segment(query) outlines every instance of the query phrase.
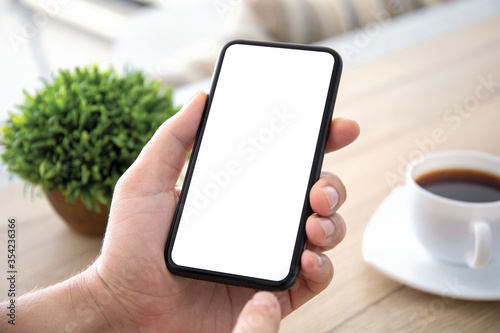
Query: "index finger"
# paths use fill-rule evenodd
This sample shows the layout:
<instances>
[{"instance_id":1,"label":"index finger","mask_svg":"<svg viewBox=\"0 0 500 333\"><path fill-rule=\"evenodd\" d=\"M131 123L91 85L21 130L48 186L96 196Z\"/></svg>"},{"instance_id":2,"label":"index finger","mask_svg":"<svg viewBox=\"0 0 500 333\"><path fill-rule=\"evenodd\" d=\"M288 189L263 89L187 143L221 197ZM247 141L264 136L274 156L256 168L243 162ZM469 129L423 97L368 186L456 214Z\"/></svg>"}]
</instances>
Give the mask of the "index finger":
<instances>
[{"instance_id":1,"label":"index finger","mask_svg":"<svg viewBox=\"0 0 500 333\"><path fill-rule=\"evenodd\" d=\"M334 118L331 123L329 135L326 147L326 154L342 148L348 145L354 141L359 136L360 130L359 124L355 121L350 119L342 118Z\"/></svg>"}]
</instances>

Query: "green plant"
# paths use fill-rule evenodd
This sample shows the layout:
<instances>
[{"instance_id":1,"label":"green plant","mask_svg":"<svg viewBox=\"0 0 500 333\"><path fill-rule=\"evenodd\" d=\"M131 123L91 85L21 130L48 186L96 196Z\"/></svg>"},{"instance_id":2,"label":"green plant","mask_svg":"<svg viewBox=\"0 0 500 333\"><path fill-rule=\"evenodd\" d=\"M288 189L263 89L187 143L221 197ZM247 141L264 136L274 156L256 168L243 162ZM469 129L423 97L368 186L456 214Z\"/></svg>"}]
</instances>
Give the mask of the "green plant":
<instances>
[{"instance_id":1,"label":"green plant","mask_svg":"<svg viewBox=\"0 0 500 333\"><path fill-rule=\"evenodd\" d=\"M99 211L99 202L109 207L114 187L118 179L137 157L140 151L162 122L173 115L178 109L173 107L172 90L163 90L159 82L149 81L140 71L127 71L122 75L113 70L101 71L95 66L82 68L77 68L72 72L63 70L52 76L51 82L45 81L43 88L34 95L24 92L24 102L17 106L17 112L11 112L8 120L2 129L3 137L1 144L6 147L1 156L9 171L18 175L29 185L40 185L45 192L60 189L69 202L81 198L87 207Z\"/></svg>"}]
</instances>

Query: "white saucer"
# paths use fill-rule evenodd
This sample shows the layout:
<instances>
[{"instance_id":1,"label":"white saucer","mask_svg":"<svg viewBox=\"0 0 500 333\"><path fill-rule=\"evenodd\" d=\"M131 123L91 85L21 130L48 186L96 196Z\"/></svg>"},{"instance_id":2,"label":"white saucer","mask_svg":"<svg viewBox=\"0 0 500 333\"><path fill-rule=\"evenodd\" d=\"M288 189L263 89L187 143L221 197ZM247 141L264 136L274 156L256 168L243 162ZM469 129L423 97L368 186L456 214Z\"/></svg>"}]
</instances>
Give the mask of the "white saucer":
<instances>
[{"instance_id":1,"label":"white saucer","mask_svg":"<svg viewBox=\"0 0 500 333\"><path fill-rule=\"evenodd\" d=\"M394 189L379 207L372 217L364 233L363 246L363 256L365 261L374 268L390 278L408 286L425 292L458 299L488 301L500 300L500 264L498 260L484 268L478 269L471 269L465 266L448 265L431 257L418 242L412 234L406 207L405 189L401 186Z\"/></svg>"}]
</instances>

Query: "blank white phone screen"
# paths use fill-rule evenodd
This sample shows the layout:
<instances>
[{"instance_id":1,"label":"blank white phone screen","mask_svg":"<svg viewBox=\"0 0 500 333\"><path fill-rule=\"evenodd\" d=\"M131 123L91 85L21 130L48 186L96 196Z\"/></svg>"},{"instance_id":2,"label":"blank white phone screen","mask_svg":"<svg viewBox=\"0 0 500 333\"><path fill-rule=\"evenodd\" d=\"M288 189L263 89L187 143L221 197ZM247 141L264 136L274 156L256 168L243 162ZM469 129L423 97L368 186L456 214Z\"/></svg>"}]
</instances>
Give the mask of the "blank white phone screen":
<instances>
[{"instance_id":1,"label":"blank white phone screen","mask_svg":"<svg viewBox=\"0 0 500 333\"><path fill-rule=\"evenodd\" d=\"M275 281L282 281L289 272L321 124L334 65L334 57L326 52L237 44L233 44L226 50L184 206L172 252L172 260L177 265Z\"/></svg>"}]
</instances>

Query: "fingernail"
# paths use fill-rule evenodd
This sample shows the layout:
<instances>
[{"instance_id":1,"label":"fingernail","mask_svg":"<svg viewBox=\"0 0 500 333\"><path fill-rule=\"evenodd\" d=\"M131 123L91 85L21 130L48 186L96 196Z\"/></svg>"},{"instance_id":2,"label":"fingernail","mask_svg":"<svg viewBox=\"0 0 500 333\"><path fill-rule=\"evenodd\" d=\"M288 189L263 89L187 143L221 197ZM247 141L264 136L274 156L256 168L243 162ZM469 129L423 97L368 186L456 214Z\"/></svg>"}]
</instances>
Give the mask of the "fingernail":
<instances>
[{"instance_id":1,"label":"fingernail","mask_svg":"<svg viewBox=\"0 0 500 333\"><path fill-rule=\"evenodd\" d=\"M331 186L325 186L327 187L323 187L322 190L324 193L330 205L331 210L332 209L337 205L339 198L339 196L336 190Z\"/></svg>"},{"instance_id":2,"label":"fingernail","mask_svg":"<svg viewBox=\"0 0 500 333\"><path fill-rule=\"evenodd\" d=\"M269 308L273 308L277 306L277 302L275 298L267 294L267 292L258 292L253 296L252 301L253 305Z\"/></svg>"},{"instance_id":3,"label":"fingernail","mask_svg":"<svg viewBox=\"0 0 500 333\"><path fill-rule=\"evenodd\" d=\"M335 231L335 227L331 219L323 217L319 218L319 220L321 225L324 230L325 236L326 239L333 235L334 231Z\"/></svg>"},{"instance_id":4,"label":"fingernail","mask_svg":"<svg viewBox=\"0 0 500 333\"><path fill-rule=\"evenodd\" d=\"M319 254L317 255L318 259L318 267L321 267L323 264L323 259L321 255Z\"/></svg>"},{"instance_id":5,"label":"fingernail","mask_svg":"<svg viewBox=\"0 0 500 333\"><path fill-rule=\"evenodd\" d=\"M200 91L196 91L184 105L185 106L189 105L200 93Z\"/></svg>"}]
</instances>

